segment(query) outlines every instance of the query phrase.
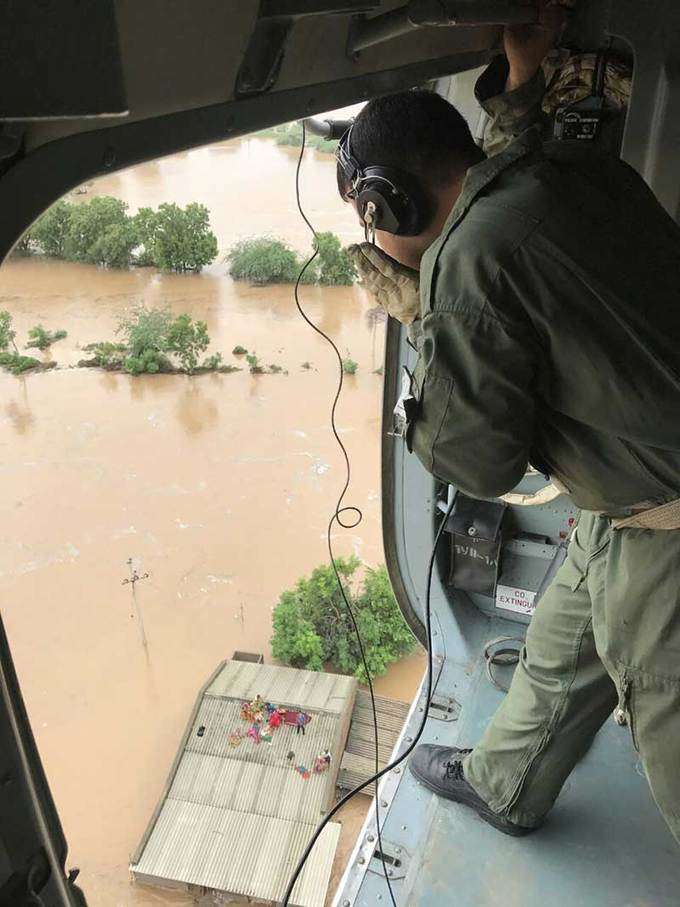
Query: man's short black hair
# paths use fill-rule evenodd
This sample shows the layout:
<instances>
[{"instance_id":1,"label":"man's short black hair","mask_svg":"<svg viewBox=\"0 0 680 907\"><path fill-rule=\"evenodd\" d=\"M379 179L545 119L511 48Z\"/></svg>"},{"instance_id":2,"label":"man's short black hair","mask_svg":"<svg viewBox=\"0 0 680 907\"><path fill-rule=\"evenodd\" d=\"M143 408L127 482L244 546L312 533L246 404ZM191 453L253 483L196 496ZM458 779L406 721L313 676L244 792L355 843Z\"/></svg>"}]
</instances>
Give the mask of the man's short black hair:
<instances>
[{"instance_id":1,"label":"man's short black hair","mask_svg":"<svg viewBox=\"0 0 680 907\"><path fill-rule=\"evenodd\" d=\"M436 92L422 89L414 89L393 94L372 100L358 114L351 133L351 153L363 167L370 165L395 168L410 174L417 179L423 191L428 195L438 187L447 184L464 173L466 169L484 158L483 153L474 141L466 121L457 109ZM338 166L337 176L339 193L344 196L347 188L347 177Z\"/></svg>"}]
</instances>

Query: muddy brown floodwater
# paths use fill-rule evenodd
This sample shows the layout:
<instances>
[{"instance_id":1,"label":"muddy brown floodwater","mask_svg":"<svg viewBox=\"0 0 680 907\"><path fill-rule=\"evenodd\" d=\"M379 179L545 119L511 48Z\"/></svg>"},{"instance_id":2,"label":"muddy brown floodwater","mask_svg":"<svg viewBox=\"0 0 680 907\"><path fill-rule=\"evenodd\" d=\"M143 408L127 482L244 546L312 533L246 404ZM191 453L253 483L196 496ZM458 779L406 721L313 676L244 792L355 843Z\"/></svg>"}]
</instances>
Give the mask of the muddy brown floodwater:
<instances>
[{"instance_id":1,"label":"muddy brown floodwater","mask_svg":"<svg viewBox=\"0 0 680 907\"><path fill-rule=\"evenodd\" d=\"M18 378L0 374L0 463L2 514L0 575L3 615L33 728L69 844L68 866L81 866L80 882L92 907L146 907L194 903L190 896L131 885L127 866L160 793L198 688L220 660L239 648L269 654L272 609L281 591L326 559L326 524L344 480L343 462L329 430L329 408L338 374L332 352L297 316L290 286L252 287L229 279L222 255L237 238L265 233L283 236L302 251L309 239L293 205L296 152L254 139L225 143L144 165L99 181L89 193L119 196L135 208L167 201L206 203L220 246L220 258L202 275L173 276L146 269L119 272L37 258L11 260L0 270L0 307L11 310L20 339L33 324L68 330L68 338L52 348L60 369ZM356 530L336 533L337 553L355 553L371 566L382 562L379 471L380 417L384 324L369 317L370 301L359 288L302 288L308 313L360 367L346 382L337 420L352 463L352 485L346 502L361 507L365 518ZM213 344L230 361L236 343L255 351L263 362L283 365L289 375L128 376L67 367L82 357L80 346L112 337L119 316L139 301L206 319ZM345 243L358 237L354 217L333 193L333 159L309 152L303 166L303 200L316 227L338 233ZM381 693L410 701L425 664L421 652L395 666L376 685ZM335 879L365 810L365 801L347 809ZM129 562L146 578L137 585L138 602L149 646L145 651L127 577Z\"/></svg>"}]
</instances>

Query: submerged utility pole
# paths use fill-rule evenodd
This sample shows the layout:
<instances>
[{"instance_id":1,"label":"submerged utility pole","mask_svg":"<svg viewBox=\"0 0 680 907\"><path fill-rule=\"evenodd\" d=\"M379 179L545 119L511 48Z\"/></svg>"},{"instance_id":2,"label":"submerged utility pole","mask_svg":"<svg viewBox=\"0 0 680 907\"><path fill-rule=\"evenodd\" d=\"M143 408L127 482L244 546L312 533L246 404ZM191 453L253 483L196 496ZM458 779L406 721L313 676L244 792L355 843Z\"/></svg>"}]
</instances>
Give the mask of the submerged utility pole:
<instances>
[{"instance_id":1,"label":"submerged utility pole","mask_svg":"<svg viewBox=\"0 0 680 907\"><path fill-rule=\"evenodd\" d=\"M136 594L136 583L149 577L151 575L147 572L140 576L134 567L132 557L130 557L127 562L129 568L130 576L122 581L122 585L131 584L133 606L137 616L138 624L140 631L141 639L144 649L148 649L148 643L144 627L141 609L138 602Z\"/></svg>"}]
</instances>

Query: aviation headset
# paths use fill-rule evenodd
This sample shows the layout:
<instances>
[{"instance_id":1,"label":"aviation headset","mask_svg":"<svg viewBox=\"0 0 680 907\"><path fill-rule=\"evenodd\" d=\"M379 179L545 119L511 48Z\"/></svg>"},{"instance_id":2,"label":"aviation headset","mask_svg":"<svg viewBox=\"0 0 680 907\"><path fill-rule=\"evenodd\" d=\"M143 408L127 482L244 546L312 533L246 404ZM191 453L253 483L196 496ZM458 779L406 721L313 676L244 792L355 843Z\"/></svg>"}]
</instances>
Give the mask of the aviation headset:
<instances>
[{"instance_id":1,"label":"aviation headset","mask_svg":"<svg viewBox=\"0 0 680 907\"><path fill-rule=\"evenodd\" d=\"M396 235L411 236L421 233L427 222L432 207L414 176L395 168L376 165L363 165L352 153L351 144L352 124L343 134L339 141L336 157L340 167L347 180L349 187L342 195L345 200L355 200L359 215L365 226L366 238L373 241L376 229Z\"/></svg>"}]
</instances>

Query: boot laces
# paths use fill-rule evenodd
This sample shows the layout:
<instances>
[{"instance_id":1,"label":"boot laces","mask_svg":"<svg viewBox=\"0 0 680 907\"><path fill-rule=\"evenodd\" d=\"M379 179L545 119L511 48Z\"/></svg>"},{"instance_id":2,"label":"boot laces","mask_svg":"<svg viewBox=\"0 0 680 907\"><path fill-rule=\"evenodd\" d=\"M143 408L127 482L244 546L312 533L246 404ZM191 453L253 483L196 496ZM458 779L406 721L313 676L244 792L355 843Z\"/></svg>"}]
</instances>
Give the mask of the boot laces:
<instances>
[{"instance_id":1,"label":"boot laces","mask_svg":"<svg viewBox=\"0 0 680 907\"><path fill-rule=\"evenodd\" d=\"M457 781L464 780L463 767L461 760L456 759L456 760L445 762L445 772L447 780L453 780Z\"/></svg>"}]
</instances>

